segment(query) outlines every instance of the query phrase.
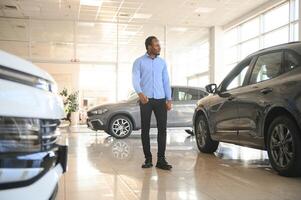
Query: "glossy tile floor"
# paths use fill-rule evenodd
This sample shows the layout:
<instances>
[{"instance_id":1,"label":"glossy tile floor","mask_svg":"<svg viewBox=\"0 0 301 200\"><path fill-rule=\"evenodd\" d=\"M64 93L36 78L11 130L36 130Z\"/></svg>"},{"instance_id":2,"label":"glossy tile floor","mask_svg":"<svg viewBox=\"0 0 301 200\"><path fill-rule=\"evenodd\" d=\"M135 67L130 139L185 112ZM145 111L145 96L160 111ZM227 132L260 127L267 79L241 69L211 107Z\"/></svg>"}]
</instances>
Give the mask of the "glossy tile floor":
<instances>
[{"instance_id":1,"label":"glossy tile floor","mask_svg":"<svg viewBox=\"0 0 301 200\"><path fill-rule=\"evenodd\" d=\"M168 142L166 155L169 162L174 166L171 172L159 170L154 167L150 169L141 169L143 157L139 131L133 133L128 139L117 140L102 132L95 133L83 127L66 130L62 130L64 138L69 145L69 168L67 173L62 177L59 185L58 200L67 200L132 199L150 200L155 199L191 199L215 199L228 200L239 199L272 200L281 199L294 200L301 199L301 178L287 178L278 176L270 167L266 152L222 143L217 152L213 155L202 154L198 152L194 137L190 136L181 129L168 129ZM153 129L151 139L153 155L156 155L156 130Z\"/></svg>"}]
</instances>

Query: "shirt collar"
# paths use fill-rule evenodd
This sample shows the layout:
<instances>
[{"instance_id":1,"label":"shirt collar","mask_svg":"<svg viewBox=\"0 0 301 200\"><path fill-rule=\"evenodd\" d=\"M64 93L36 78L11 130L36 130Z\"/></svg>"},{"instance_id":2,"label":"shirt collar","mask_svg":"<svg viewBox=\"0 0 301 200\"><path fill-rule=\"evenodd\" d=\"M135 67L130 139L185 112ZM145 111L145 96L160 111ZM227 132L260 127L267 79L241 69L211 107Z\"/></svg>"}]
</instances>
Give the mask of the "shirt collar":
<instances>
[{"instance_id":1,"label":"shirt collar","mask_svg":"<svg viewBox=\"0 0 301 200\"><path fill-rule=\"evenodd\" d=\"M146 51L145 56L146 56L151 59L155 59L159 56L158 55L154 58L150 57L150 56Z\"/></svg>"}]
</instances>

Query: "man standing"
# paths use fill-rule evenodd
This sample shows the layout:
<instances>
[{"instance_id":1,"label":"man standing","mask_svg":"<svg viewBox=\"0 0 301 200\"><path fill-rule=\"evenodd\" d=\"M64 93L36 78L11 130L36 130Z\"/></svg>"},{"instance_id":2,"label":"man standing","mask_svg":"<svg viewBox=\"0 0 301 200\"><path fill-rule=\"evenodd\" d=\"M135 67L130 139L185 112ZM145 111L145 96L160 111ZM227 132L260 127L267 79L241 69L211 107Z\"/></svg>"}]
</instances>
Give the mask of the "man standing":
<instances>
[{"instance_id":1,"label":"man standing","mask_svg":"<svg viewBox=\"0 0 301 200\"><path fill-rule=\"evenodd\" d=\"M152 155L150 149L150 138L149 136L151 115L154 111L157 123L158 134L157 138L158 148L158 158L156 166L158 168L166 170L170 170L172 166L168 164L165 158L166 140L167 111L171 109L171 90L167 68L165 61L159 57L161 49L158 38L151 36L145 40L146 54L136 59L133 65L132 76L133 86L136 92L138 93L140 101L141 125L141 136L145 158L145 161L141 168L149 168L153 166L152 161Z\"/></svg>"}]
</instances>

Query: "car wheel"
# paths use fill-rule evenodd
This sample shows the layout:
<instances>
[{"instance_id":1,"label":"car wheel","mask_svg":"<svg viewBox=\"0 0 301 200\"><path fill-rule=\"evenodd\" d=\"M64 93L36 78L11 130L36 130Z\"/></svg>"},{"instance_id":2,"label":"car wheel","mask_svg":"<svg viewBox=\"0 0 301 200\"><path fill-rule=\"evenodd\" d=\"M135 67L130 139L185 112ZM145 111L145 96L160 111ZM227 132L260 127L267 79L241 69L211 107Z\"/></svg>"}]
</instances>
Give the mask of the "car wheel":
<instances>
[{"instance_id":1,"label":"car wheel","mask_svg":"<svg viewBox=\"0 0 301 200\"><path fill-rule=\"evenodd\" d=\"M111 135L116 138L121 139L128 137L131 134L133 127L131 120L127 117L126 116L118 115L119 116L115 116L111 121L109 129L110 135Z\"/></svg>"},{"instance_id":2,"label":"car wheel","mask_svg":"<svg viewBox=\"0 0 301 200\"><path fill-rule=\"evenodd\" d=\"M195 127L195 134L198 148L201 152L206 153L211 153L215 152L218 147L219 143L218 141L215 141L211 139L210 133L207 120L203 115L199 115L201 116L198 116Z\"/></svg>"},{"instance_id":3,"label":"car wheel","mask_svg":"<svg viewBox=\"0 0 301 200\"><path fill-rule=\"evenodd\" d=\"M289 117L285 116L280 116L273 120L269 127L268 131L267 146L268 153L271 165L280 175L287 176L301 176L301 144L300 131L297 126L295 122Z\"/></svg>"}]
</instances>

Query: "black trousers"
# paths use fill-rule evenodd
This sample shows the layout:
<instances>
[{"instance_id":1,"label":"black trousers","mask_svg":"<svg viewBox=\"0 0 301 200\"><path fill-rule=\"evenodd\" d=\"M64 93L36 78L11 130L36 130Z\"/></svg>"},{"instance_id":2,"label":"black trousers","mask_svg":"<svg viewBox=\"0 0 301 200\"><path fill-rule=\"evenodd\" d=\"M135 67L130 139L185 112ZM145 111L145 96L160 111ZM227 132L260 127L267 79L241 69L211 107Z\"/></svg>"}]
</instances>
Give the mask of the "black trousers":
<instances>
[{"instance_id":1,"label":"black trousers","mask_svg":"<svg viewBox=\"0 0 301 200\"><path fill-rule=\"evenodd\" d=\"M152 156L150 149L150 138L149 134L150 130L150 125L152 112L154 112L156 118L157 124L158 133L157 137L158 149L158 157L165 157L166 141L166 136L167 116L166 99L151 99L153 98L149 99L148 103L144 104L140 103L141 123L141 136L144 154L146 159L147 158L151 158Z\"/></svg>"}]
</instances>

